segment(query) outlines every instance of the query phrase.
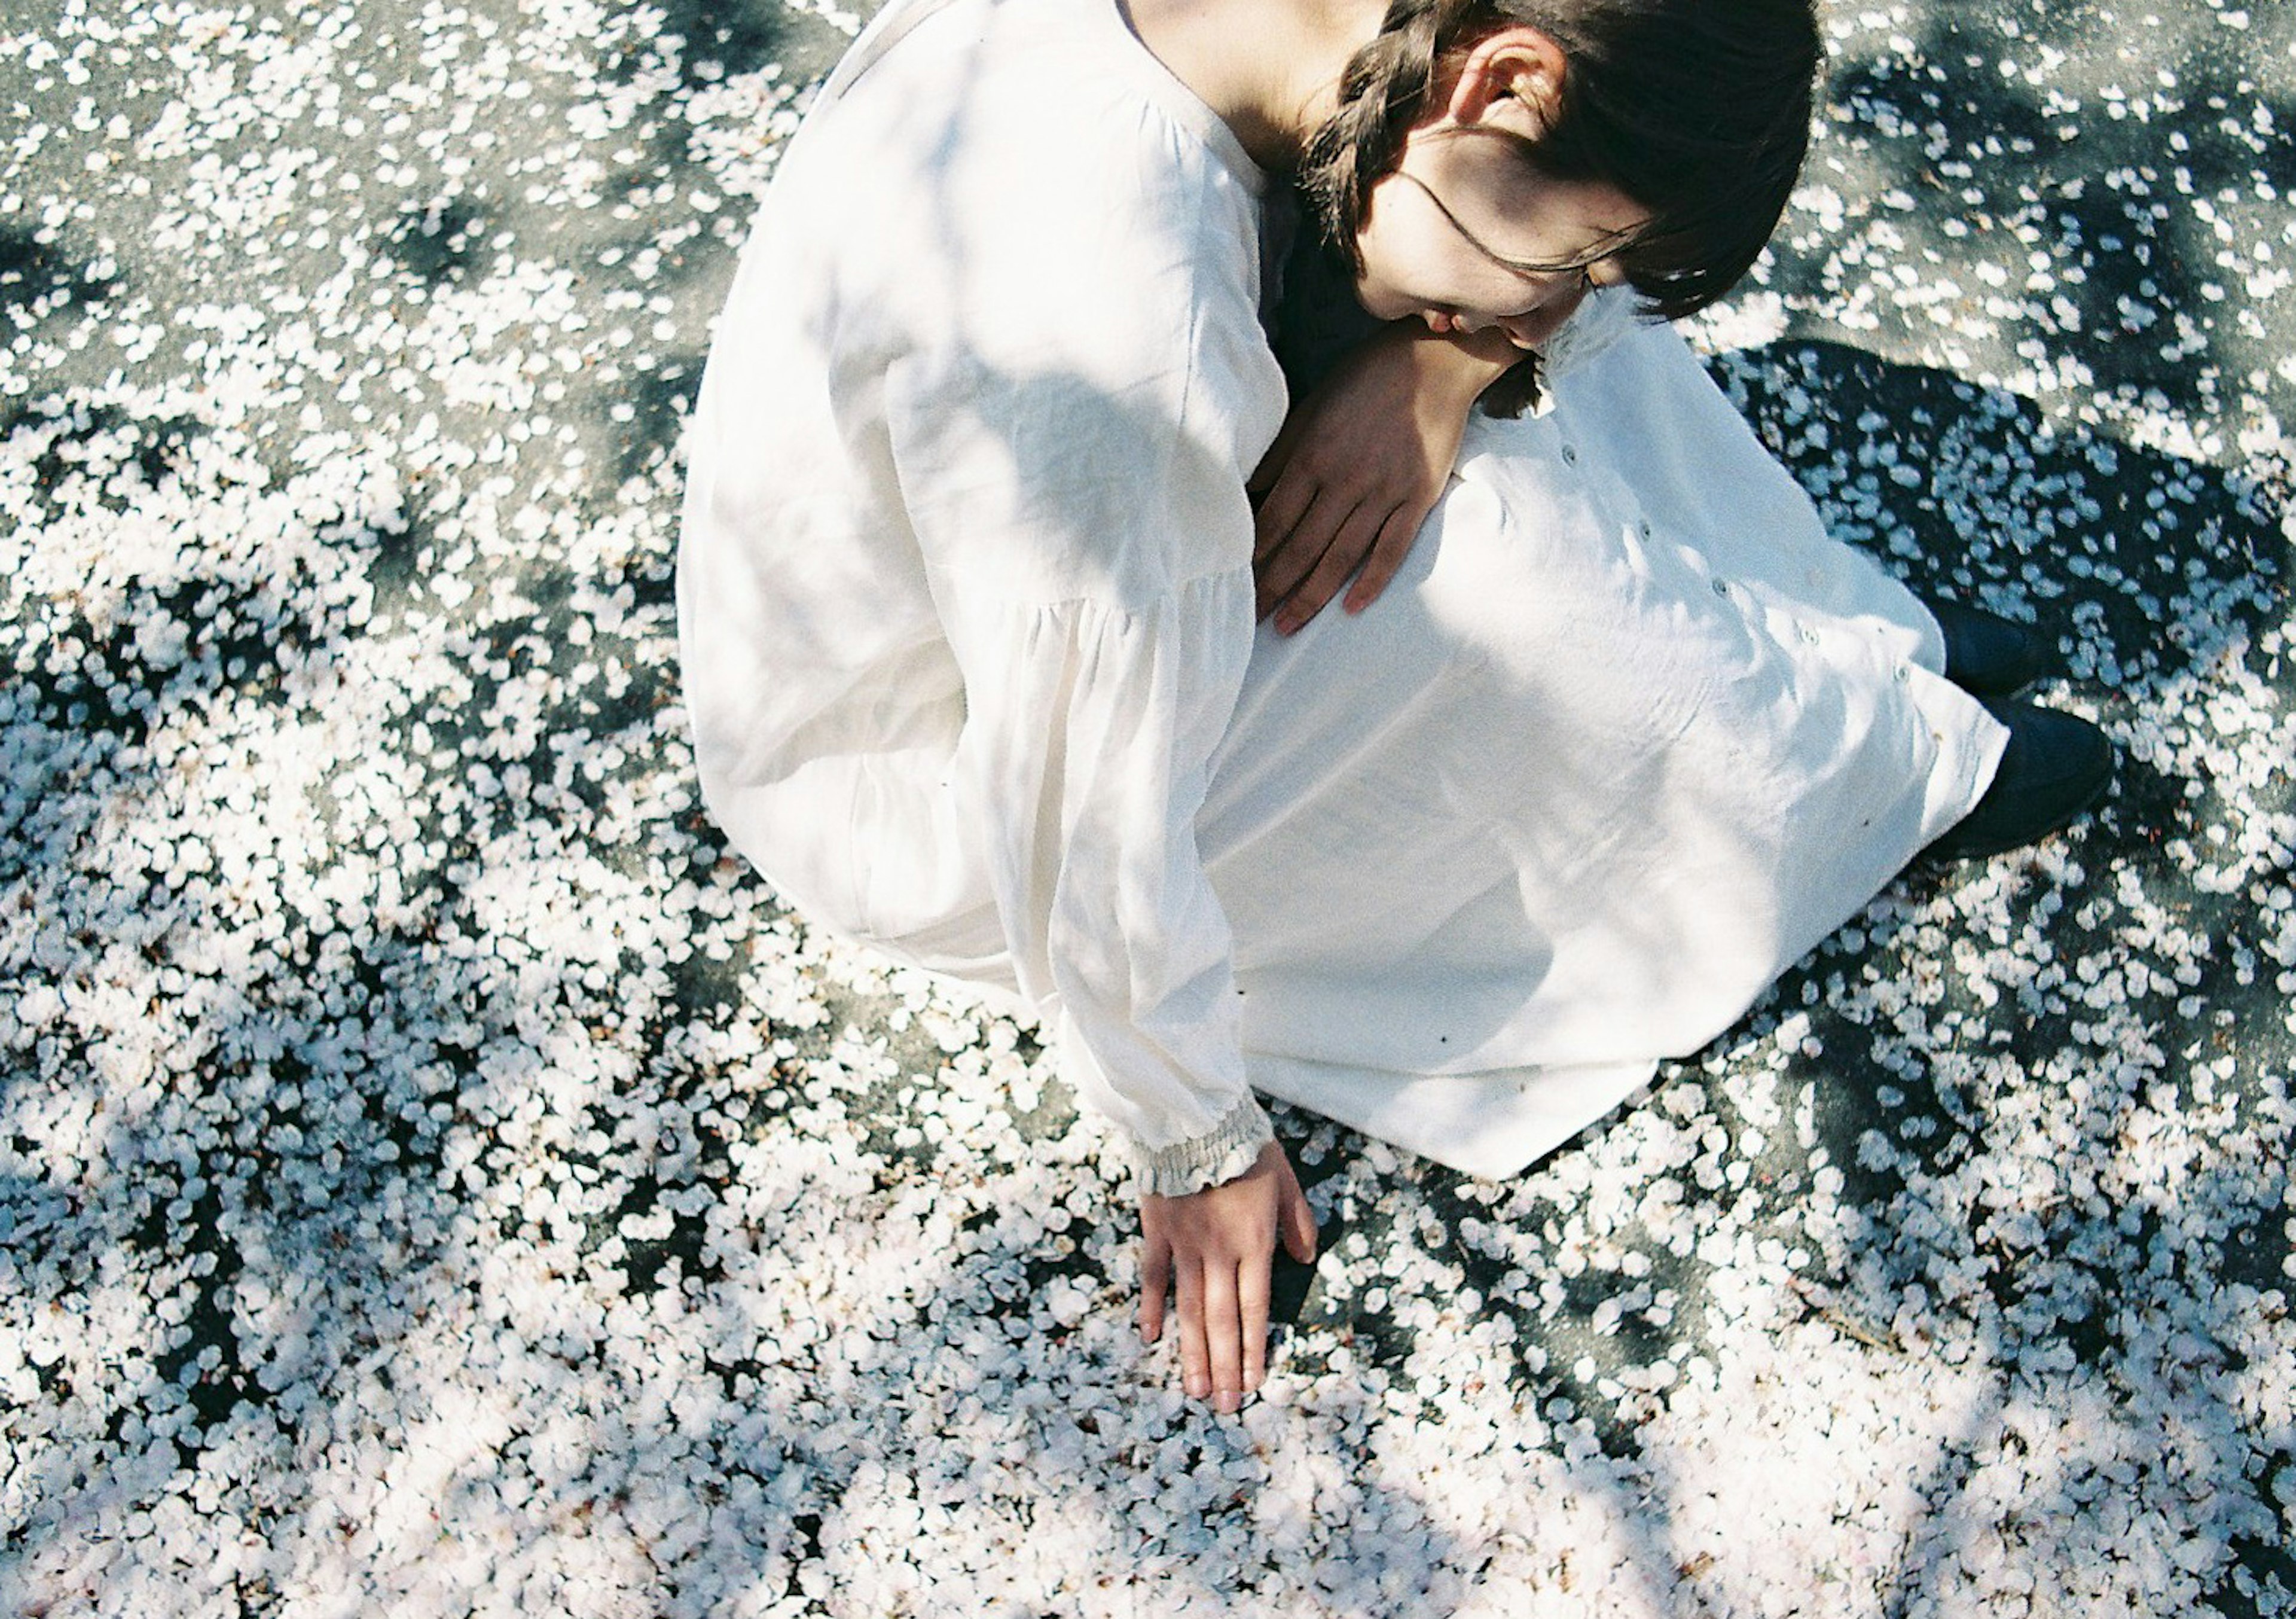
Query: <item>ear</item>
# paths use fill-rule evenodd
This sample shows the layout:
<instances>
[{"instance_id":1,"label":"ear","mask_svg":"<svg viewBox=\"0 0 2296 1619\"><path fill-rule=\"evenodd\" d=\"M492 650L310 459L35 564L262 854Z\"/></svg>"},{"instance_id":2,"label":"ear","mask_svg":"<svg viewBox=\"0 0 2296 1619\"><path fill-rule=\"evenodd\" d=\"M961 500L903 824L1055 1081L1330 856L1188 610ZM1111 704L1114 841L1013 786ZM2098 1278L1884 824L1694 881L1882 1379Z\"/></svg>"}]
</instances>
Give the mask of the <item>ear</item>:
<instances>
[{"instance_id":1,"label":"ear","mask_svg":"<svg viewBox=\"0 0 2296 1619\"><path fill-rule=\"evenodd\" d=\"M1511 24L1481 37L1461 60L1442 105L1445 115L1460 125L1500 127L1535 142L1552 127L1560 112L1567 60L1562 48L1547 33L1524 24Z\"/></svg>"}]
</instances>

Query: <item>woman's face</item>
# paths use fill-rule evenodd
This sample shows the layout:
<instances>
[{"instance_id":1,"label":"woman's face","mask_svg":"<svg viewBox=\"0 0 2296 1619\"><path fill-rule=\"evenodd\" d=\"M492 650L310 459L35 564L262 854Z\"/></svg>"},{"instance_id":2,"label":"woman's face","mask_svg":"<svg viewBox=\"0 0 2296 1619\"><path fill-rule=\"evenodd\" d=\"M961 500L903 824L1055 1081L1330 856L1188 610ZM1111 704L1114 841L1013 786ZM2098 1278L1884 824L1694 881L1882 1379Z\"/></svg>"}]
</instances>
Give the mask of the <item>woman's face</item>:
<instances>
[{"instance_id":1,"label":"woman's face","mask_svg":"<svg viewBox=\"0 0 2296 1619\"><path fill-rule=\"evenodd\" d=\"M1499 131L1440 122L1412 131L1397 169L1373 185L1358 241L1363 264L1357 293L1365 310L1382 320L1417 316L1439 333L1498 328L1521 348L1542 342L1565 322L1589 290L1624 279L1611 253L1648 221L1646 211L1606 185L1553 180L1538 172L1517 139Z\"/></svg>"}]
</instances>

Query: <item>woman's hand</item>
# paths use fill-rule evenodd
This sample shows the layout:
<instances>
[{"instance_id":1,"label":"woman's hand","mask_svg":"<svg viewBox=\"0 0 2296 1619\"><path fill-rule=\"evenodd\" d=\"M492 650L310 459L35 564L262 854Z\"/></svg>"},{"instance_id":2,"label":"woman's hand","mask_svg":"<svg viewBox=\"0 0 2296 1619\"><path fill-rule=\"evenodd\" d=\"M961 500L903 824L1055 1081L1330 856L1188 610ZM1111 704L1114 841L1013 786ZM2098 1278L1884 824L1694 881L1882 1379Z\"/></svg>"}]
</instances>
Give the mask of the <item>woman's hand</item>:
<instances>
[{"instance_id":1,"label":"woman's hand","mask_svg":"<svg viewBox=\"0 0 2296 1619\"><path fill-rule=\"evenodd\" d=\"M1304 1264L1314 1258L1317 1227L1281 1144L1271 1140L1243 1176L1178 1197L1144 1195L1140 1207L1144 1249L1140 1325L1144 1341L1152 1344L1162 1335L1168 1284L1177 1296L1184 1386L1191 1398L1213 1397L1218 1411L1232 1412L1265 1378L1272 1252L1278 1234L1292 1255Z\"/></svg>"},{"instance_id":2,"label":"woman's hand","mask_svg":"<svg viewBox=\"0 0 2296 1619\"><path fill-rule=\"evenodd\" d=\"M1287 636L1312 619L1352 576L1344 610L1357 612L1377 597L1398 570L1449 477L1474 399L1523 355L1496 329L1465 336L1439 336L1414 321L1390 325L1353 354L1317 389L1297 405L1248 486L1257 499L1255 566L1258 612Z\"/></svg>"}]
</instances>

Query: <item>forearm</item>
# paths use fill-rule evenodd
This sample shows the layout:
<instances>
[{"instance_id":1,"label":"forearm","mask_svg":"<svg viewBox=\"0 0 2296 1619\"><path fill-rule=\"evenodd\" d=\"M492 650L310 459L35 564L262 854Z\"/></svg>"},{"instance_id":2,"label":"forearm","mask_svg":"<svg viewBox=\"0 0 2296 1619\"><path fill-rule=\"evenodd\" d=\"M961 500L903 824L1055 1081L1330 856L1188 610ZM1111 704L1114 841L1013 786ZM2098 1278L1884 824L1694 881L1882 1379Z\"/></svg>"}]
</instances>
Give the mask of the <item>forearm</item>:
<instances>
[{"instance_id":1,"label":"forearm","mask_svg":"<svg viewBox=\"0 0 2296 1619\"><path fill-rule=\"evenodd\" d=\"M1432 333L1419 322L1407 320L1392 324L1382 335L1382 340L1407 345L1415 368L1432 395L1456 404L1463 413L1484 390L1528 357L1496 328L1472 333L1451 334Z\"/></svg>"},{"instance_id":2,"label":"forearm","mask_svg":"<svg viewBox=\"0 0 2296 1619\"><path fill-rule=\"evenodd\" d=\"M1539 361L1494 329L1471 334L1439 334L1421 329L1417 340L1431 345L1420 361L1428 377L1430 389L1444 401L1440 408L1456 412L1462 421L1479 401L1487 414L1505 418L1515 417L1538 402L1539 392Z\"/></svg>"}]
</instances>

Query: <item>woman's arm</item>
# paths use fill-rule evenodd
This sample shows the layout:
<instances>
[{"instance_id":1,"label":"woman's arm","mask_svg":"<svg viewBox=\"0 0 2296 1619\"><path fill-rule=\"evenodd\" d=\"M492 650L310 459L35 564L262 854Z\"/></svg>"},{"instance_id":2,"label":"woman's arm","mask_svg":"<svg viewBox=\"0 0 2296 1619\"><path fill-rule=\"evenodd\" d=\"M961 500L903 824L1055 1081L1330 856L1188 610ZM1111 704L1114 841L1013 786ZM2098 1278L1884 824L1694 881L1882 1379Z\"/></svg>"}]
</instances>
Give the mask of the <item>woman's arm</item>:
<instances>
[{"instance_id":1,"label":"woman's arm","mask_svg":"<svg viewBox=\"0 0 2296 1619\"><path fill-rule=\"evenodd\" d=\"M1283 390L1248 303L1237 321L1217 324L1189 309L1198 349L1180 362L1108 366L1116 383L1086 370L997 362L969 348L907 356L887 369L883 388L887 447L964 686L968 718L947 778L987 867L1017 988L1056 1016L1060 1073L1079 1099L1131 1139L1144 1222L1142 1328L1160 1337L1168 1293L1176 1300L1183 1376L1193 1394L1234 1406L1263 1376L1269 1275L1275 1241L1311 1253L1313 1220L1248 1084L1226 919L1197 851L1196 827L1217 747L1229 728L1253 646L1252 518L1242 475L1278 429Z\"/></svg>"},{"instance_id":2,"label":"woman's arm","mask_svg":"<svg viewBox=\"0 0 2296 1619\"><path fill-rule=\"evenodd\" d=\"M1307 623L1353 578L1342 606L1352 614L1369 605L1390 580L1449 477L1472 405L1488 387L1525 357L1496 330L1464 337L1438 336L1416 322L1398 322L1382 330L1296 406L1250 482L1257 501L1255 563L1258 612L1287 635Z\"/></svg>"}]
</instances>

